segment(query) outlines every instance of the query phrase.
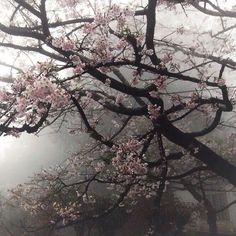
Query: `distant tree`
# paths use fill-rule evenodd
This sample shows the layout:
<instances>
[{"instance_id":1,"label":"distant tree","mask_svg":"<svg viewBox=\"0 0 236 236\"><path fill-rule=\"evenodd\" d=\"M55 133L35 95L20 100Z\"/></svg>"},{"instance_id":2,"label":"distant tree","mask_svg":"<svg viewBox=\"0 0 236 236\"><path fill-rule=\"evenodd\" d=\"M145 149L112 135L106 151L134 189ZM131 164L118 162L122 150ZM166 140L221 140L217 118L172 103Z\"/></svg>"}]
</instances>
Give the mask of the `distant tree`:
<instances>
[{"instance_id":1,"label":"distant tree","mask_svg":"<svg viewBox=\"0 0 236 236\"><path fill-rule=\"evenodd\" d=\"M231 57L235 52L235 43L231 34L236 27L232 21L236 16L233 6L225 7L225 2L209 0L190 0L166 1L162 0L132 1L132 6L128 1L123 4L114 4L102 1L94 5L90 1L62 0L55 1L37 0L5 0L1 2L2 19L0 24L2 53L8 52L15 56L14 60L1 62L2 66L11 68L9 77L3 76L1 81L10 82L0 90L1 107L0 114L0 130L2 134L18 136L23 132L36 133L45 127L56 122L62 124L73 119L73 124L68 128L71 133L86 133L92 138L91 143L61 166L43 171L33 177L30 183L18 186L12 191L24 207L34 213L45 212L53 225L58 228L78 223L85 220L95 219L109 215L118 207L126 203L131 206L137 196L154 197L156 213L153 225L160 225L161 200L168 181L182 179L200 171L208 171L223 178L229 183L236 187L236 168L228 158L217 153L216 147L208 145L208 141L212 139L208 134L220 127L226 126L234 128L222 114L227 113L234 115L235 92L227 78L234 72L236 63ZM94 214L97 195L109 193L110 188L113 194L108 203L102 210ZM200 31L199 19L205 15L215 18L216 26L209 31ZM177 174L173 172L179 160L186 160L190 160L184 172ZM183 18L182 24L177 26L173 22ZM164 21L159 17L165 13ZM173 20L172 26L167 24Z\"/></svg>"}]
</instances>

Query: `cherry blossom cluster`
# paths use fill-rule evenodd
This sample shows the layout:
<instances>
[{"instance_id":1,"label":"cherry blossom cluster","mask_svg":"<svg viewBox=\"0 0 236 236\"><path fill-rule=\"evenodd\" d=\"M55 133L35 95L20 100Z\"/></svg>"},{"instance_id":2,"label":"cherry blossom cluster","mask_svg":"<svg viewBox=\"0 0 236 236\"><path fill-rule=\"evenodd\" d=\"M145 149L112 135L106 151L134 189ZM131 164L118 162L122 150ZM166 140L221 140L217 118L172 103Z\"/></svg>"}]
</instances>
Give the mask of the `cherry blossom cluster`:
<instances>
[{"instance_id":1,"label":"cherry blossom cluster","mask_svg":"<svg viewBox=\"0 0 236 236\"><path fill-rule=\"evenodd\" d=\"M108 25L112 20L116 19L118 24L117 26L119 30L120 29L125 26L125 25L127 22L127 18L131 16L134 16L134 11L131 10L127 7L123 8L116 4L113 4L106 13L103 13L99 12L96 14L94 23L97 25Z\"/></svg>"},{"instance_id":2,"label":"cherry blossom cluster","mask_svg":"<svg viewBox=\"0 0 236 236\"><path fill-rule=\"evenodd\" d=\"M186 108L188 109L192 109L196 107L197 105L197 101L199 98L199 97L198 93L194 92L192 92L191 95L190 101L189 99L186 103Z\"/></svg>"},{"instance_id":3,"label":"cherry blossom cluster","mask_svg":"<svg viewBox=\"0 0 236 236\"><path fill-rule=\"evenodd\" d=\"M9 102L11 99L12 101L12 98L9 92L6 92L8 91L4 88L0 89L0 100L2 103Z\"/></svg>"},{"instance_id":4,"label":"cherry blossom cluster","mask_svg":"<svg viewBox=\"0 0 236 236\"><path fill-rule=\"evenodd\" d=\"M153 105L149 104L148 107L148 112L150 119L154 121L157 120L160 115L160 108L162 107L155 105L157 104Z\"/></svg>"},{"instance_id":5,"label":"cherry blossom cluster","mask_svg":"<svg viewBox=\"0 0 236 236\"><path fill-rule=\"evenodd\" d=\"M35 74L31 73L27 73L22 76L15 81L12 86L13 91L18 92L16 99L17 101L16 105L16 109L18 113L23 113L27 112L28 108L32 107L38 111L38 113L42 113L46 110L44 104L50 104L54 108L61 108L68 105L69 99L69 94L61 87L54 82L48 77L41 75L39 76Z\"/></svg>"},{"instance_id":6,"label":"cherry blossom cluster","mask_svg":"<svg viewBox=\"0 0 236 236\"><path fill-rule=\"evenodd\" d=\"M151 92L148 93L153 97L154 97L158 98L159 96L159 94L161 90L165 90L166 89L166 85L167 77L165 76L159 76L156 80L155 78L154 84L156 87L156 89L151 91Z\"/></svg>"},{"instance_id":7,"label":"cherry blossom cluster","mask_svg":"<svg viewBox=\"0 0 236 236\"><path fill-rule=\"evenodd\" d=\"M164 90L166 88L166 84L167 78L166 76L159 76L154 82L155 85L158 90Z\"/></svg>"},{"instance_id":8,"label":"cherry blossom cluster","mask_svg":"<svg viewBox=\"0 0 236 236\"><path fill-rule=\"evenodd\" d=\"M142 161L138 155L138 149L139 149L142 142L141 142L134 138L130 138L126 143L121 144L115 149L116 155L112 160L112 164L116 170L119 174L120 178L127 177L127 176L132 177L141 176L146 175L147 171L147 165L144 163Z\"/></svg>"},{"instance_id":9,"label":"cherry blossom cluster","mask_svg":"<svg viewBox=\"0 0 236 236\"><path fill-rule=\"evenodd\" d=\"M40 212L44 211L49 212L53 212L50 221L55 223L58 218L65 224L68 222L76 220L80 217L79 209L80 209L82 200L79 200L82 198L74 188L69 189L67 188L63 189L67 183L71 183L71 180L80 181L78 174L81 164L77 157L68 159L64 166L57 166L52 168L44 169L39 173L35 174L35 176L26 184L21 184L10 190L12 198L12 200L16 201L24 210L36 215ZM57 195L54 195L54 193L61 190L61 196L58 200ZM70 171L67 170L69 164Z\"/></svg>"},{"instance_id":10,"label":"cherry blossom cluster","mask_svg":"<svg viewBox=\"0 0 236 236\"><path fill-rule=\"evenodd\" d=\"M127 37L132 34L134 34L137 39L137 45L141 44L141 40L143 44L144 37L142 33L139 34L137 28L134 33L132 32L132 28L134 24L134 11L126 7L124 8L118 5L114 4L105 11L97 11L95 15L94 21L91 23L86 23L83 29L85 36L83 40L83 45L93 49L90 52L94 63L104 63L112 61L116 59L121 58L133 56L132 48L127 41Z\"/></svg>"},{"instance_id":11,"label":"cherry blossom cluster","mask_svg":"<svg viewBox=\"0 0 236 236\"><path fill-rule=\"evenodd\" d=\"M52 41L52 45L55 47L63 49L65 51L72 51L76 49L76 45L74 41L69 39L62 36L58 38L53 38Z\"/></svg>"},{"instance_id":12,"label":"cherry blossom cluster","mask_svg":"<svg viewBox=\"0 0 236 236\"><path fill-rule=\"evenodd\" d=\"M37 69L40 73L29 71L20 74L14 81L9 88L0 88L0 100L2 104L5 104L4 110L1 117L1 122L4 123L11 116L12 126L19 127L24 124L28 124L33 125L37 123L48 111L50 106L51 111L56 113L64 110L66 106L70 105L70 95L66 89L57 83L57 81L54 76L54 72L51 72L52 64L42 63ZM6 134L11 135L18 137L20 134L17 130L17 128L13 128Z\"/></svg>"},{"instance_id":13,"label":"cherry blossom cluster","mask_svg":"<svg viewBox=\"0 0 236 236\"><path fill-rule=\"evenodd\" d=\"M118 173L119 171L119 174L121 178L125 177L126 179L127 175L131 176L144 175L147 173L147 169L146 164L142 163L139 157L138 157L133 154L126 154L126 156L125 157L120 155L118 155L112 159L112 164L115 168Z\"/></svg>"},{"instance_id":14,"label":"cherry blossom cluster","mask_svg":"<svg viewBox=\"0 0 236 236\"><path fill-rule=\"evenodd\" d=\"M58 216L62 218L62 222L65 226L68 222L77 220L80 216L80 210L79 212L80 203L79 205L75 202L71 202L65 206L61 206L59 203L55 202L54 202L53 206Z\"/></svg>"},{"instance_id":15,"label":"cherry blossom cluster","mask_svg":"<svg viewBox=\"0 0 236 236\"><path fill-rule=\"evenodd\" d=\"M85 63L82 62L79 56L73 55L74 56L70 56L70 59L75 67L74 69L74 73L77 74L81 74L84 70L83 68L85 67Z\"/></svg>"},{"instance_id":16,"label":"cherry blossom cluster","mask_svg":"<svg viewBox=\"0 0 236 236\"><path fill-rule=\"evenodd\" d=\"M52 71L53 66L54 66L52 62L48 61L43 61L45 62L38 62L36 66L36 67L39 72L39 73L43 73L46 74L50 72L51 69Z\"/></svg>"}]
</instances>

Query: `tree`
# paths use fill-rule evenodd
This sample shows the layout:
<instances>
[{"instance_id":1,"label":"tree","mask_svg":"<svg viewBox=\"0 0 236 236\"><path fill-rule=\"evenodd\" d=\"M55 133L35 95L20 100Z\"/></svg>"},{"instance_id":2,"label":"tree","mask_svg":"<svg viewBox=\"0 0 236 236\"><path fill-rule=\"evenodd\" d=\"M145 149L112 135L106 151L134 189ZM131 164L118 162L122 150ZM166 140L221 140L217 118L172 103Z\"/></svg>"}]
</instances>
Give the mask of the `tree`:
<instances>
[{"instance_id":1,"label":"tree","mask_svg":"<svg viewBox=\"0 0 236 236\"><path fill-rule=\"evenodd\" d=\"M236 167L227 158L214 151L201 137L206 137L211 140L209 134L220 126L230 125L222 114L233 112L234 98L234 87L229 84L227 75L235 71L235 61L230 57L234 51L234 45L228 33L233 31L236 25L230 25L236 14L233 8L224 8L224 3L207 0L193 0L163 1L149 0L142 3L135 1L135 6L108 4L103 7L94 6L88 1L82 1L11 0L3 2L3 7L10 10L5 12L6 17L0 27L2 40L0 46L13 53L17 52L16 64L1 63L20 73L12 73L10 77L1 79L12 84L1 90L1 122L0 129L2 134L19 136L21 132L36 133L43 128L56 122L62 123L71 118L75 120L75 124L71 132L86 132L95 142L91 142L90 151L86 150L69 159L66 166L44 171L33 178L28 188L19 185L14 191L15 196L29 196L23 206L35 212L44 210L59 228L86 220L106 216L129 198L141 194L151 198L154 194L157 213L153 224L158 226L162 196L168 180L180 179L200 171L210 171L236 187ZM195 32L185 26L167 30L160 23L158 16L162 12L173 14L167 8L174 8L189 17L203 14L221 19L220 24L210 32L200 32L195 39ZM94 215L88 214L93 212L94 192L98 186L93 183L115 188L115 194L109 207ZM175 176L169 170L174 167L177 160L182 160L187 154L194 158L186 172ZM20 66L19 60L24 59L26 64L26 55L33 64L26 70ZM193 125L200 116L201 128L196 130ZM87 6L91 7L87 12L82 10ZM204 45L207 39L211 44ZM172 147L170 153L166 150ZM195 14L192 9L198 10Z\"/></svg>"}]
</instances>

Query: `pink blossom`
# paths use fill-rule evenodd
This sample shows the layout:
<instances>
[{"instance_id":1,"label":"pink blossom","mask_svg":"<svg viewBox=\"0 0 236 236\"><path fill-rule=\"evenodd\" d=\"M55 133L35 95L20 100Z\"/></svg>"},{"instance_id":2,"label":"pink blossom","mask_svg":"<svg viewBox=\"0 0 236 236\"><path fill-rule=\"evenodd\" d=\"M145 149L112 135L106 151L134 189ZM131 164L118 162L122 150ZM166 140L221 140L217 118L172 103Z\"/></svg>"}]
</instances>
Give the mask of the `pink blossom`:
<instances>
[{"instance_id":1,"label":"pink blossom","mask_svg":"<svg viewBox=\"0 0 236 236\"><path fill-rule=\"evenodd\" d=\"M0 101L3 102L5 101L9 101L9 97L10 98L6 90L2 89L0 91Z\"/></svg>"},{"instance_id":2,"label":"pink blossom","mask_svg":"<svg viewBox=\"0 0 236 236\"><path fill-rule=\"evenodd\" d=\"M157 120L160 115L160 106L157 106L156 104L154 105L148 105L148 111L150 119L154 121Z\"/></svg>"},{"instance_id":3,"label":"pink blossom","mask_svg":"<svg viewBox=\"0 0 236 236\"><path fill-rule=\"evenodd\" d=\"M111 82L111 81L108 77L105 81L105 85L108 86L110 86Z\"/></svg>"},{"instance_id":4,"label":"pink blossom","mask_svg":"<svg viewBox=\"0 0 236 236\"><path fill-rule=\"evenodd\" d=\"M122 97L124 96L120 94L116 96L116 104L117 104L121 103L124 97Z\"/></svg>"},{"instance_id":5,"label":"pink blossom","mask_svg":"<svg viewBox=\"0 0 236 236\"><path fill-rule=\"evenodd\" d=\"M186 108L189 109L194 109L196 106L197 105L194 101L190 100L191 101L186 102Z\"/></svg>"},{"instance_id":6,"label":"pink blossom","mask_svg":"<svg viewBox=\"0 0 236 236\"><path fill-rule=\"evenodd\" d=\"M74 74L82 74L84 71L82 67L80 66L76 66L74 69Z\"/></svg>"},{"instance_id":7,"label":"pink blossom","mask_svg":"<svg viewBox=\"0 0 236 236\"><path fill-rule=\"evenodd\" d=\"M71 51L75 49L76 48L75 43L71 40L67 40L65 41L61 44L61 48L66 51Z\"/></svg>"},{"instance_id":8,"label":"pink blossom","mask_svg":"<svg viewBox=\"0 0 236 236\"><path fill-rule=\"evenodd\" d=\"M76 45L75 42L72 41L72 40L62 37L58 38L54 38L52 41L52 45L56 47L61 48L65 51L71 51L76 49Z\"/></svg>"},{"instance_id":9,"label":"pink blossom","mask_svg":"<svg viewBox=\"0 0 236 236\"><path fill-rule=\"evenodd\" d=\"M167 77L165 76L159 76L155 81L154 83L158 90L163 89L167 88L166 87L166 84L165 83L167 79Z\"/></svg>"},{"instance_id":10,"label":"pink blossom","mask_svg":"<svg viewBox=\"0 0 236 236\"><path fill-rule=\"evenodd\" d=\"M181 100L180 96L177 94L173 94L175 95L172 95L170 99L172 103L179 103Z\"/></svg>"},{"instance_id":11,"label":"pink blossom","mask_svg":"<svg viewBox=\"0 0 236 236\"><path fill-rule=\"evenodd\" d=\"M166 64L171 61L172 61L173 58L171 54L169 53L167 53L167 55L166 53L162 59L162 61L165 65Z\"/></svg>"},{"instance_id":12,"label":"pink blossom","mask_svg":"<svg viewBox=\"0 0 236 236\"><path fill-rule=\"evenodd\" d=\"M158 91L154 91L154 90L150 92L149 93L151 97L153 97L158 98L159 96L159 95Z\"/></svg>"},{"instance_id":13,"label":"pink blossom","mask_svg":"<svg viewBox=\"0 0 236 236\"><path fill-rule=\"evenodd\" d=\"M19 113L24 113L26 111L27 103L28 103L25 97L17 97L16 102L16 111Z\"/></svg>"},{"instance_id":14,"label":"pink blossom","mask_svg":"<svg viewBox=\"0 0 236 236\"><path fill-rule=\"evenodd\" d=\"M207 85L205 81L201 81L198 83L198 87L201 89L207 88Z\"/></svg>"}]
</instances>

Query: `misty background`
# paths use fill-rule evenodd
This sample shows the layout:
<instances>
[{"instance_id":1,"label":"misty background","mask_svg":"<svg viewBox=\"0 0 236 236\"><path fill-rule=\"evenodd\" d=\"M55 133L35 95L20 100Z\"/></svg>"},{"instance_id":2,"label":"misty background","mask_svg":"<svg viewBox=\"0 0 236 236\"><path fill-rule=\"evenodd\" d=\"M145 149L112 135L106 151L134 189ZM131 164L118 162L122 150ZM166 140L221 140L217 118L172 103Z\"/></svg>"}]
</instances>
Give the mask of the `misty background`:
<instances>
[{"instance_id":1,"label":"misty background","mask_svg":"<svg viewBox=\"0 0 236 236\"><path fill-rule=\"evenodd\" d=\"M43 168L47 168L49 166L59 164L69 157L75 152L78 151L83 144L86 139L86 135L73 135L68 132L64 126L59 130L56 129L56 127L48 127L43 130L38 135L28 134L24 133L18 138L8 136L4 136L0 137L0 190L4 191L11 187L14 187L16 184L26 182L29 177L33 176L33 174L39 171Z\"/></svg>"}]
</instances>

